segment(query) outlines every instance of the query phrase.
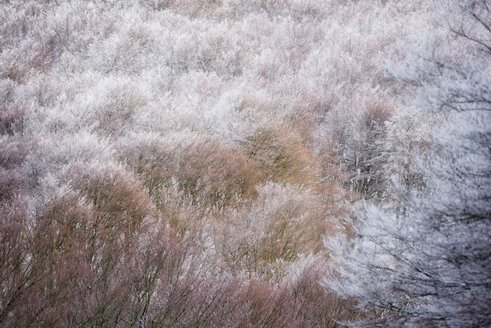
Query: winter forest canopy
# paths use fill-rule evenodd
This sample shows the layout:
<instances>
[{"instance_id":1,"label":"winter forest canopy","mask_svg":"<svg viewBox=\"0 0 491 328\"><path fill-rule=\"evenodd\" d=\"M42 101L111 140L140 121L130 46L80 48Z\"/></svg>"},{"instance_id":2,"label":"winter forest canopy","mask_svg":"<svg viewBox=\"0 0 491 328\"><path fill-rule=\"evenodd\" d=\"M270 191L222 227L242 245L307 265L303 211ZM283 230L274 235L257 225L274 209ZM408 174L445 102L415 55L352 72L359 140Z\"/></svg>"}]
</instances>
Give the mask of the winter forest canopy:
<instances>
[{"instance_id":1,"label":"winter forest canopy","mask_svg":"<svg viewBox=\"0 0 491 328\"><path fill-rule=\"evenodd\" d=\"M30 1L0 0L0 327L226 327L491 327L491 3L487 0L49 0Z\"/></svg>"}]
</instances>

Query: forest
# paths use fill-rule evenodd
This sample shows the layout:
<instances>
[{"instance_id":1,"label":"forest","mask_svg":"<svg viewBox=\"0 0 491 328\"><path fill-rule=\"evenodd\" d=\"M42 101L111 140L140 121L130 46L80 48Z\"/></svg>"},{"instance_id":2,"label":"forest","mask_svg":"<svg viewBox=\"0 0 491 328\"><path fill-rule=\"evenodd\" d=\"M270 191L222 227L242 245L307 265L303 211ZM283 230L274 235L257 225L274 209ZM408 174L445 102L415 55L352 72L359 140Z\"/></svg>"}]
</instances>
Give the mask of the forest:
<instances>
[{"instance_id":1,"label":"forest","mask_svg":"<svg viewBox=\"0 0 491 328\"><path fill-rule=\"evenodd\" d=\"M172 327L195 328L426 327L491 327L491 1L479 0L0 0L0 327Z\"/></svg>"}]
</instances>

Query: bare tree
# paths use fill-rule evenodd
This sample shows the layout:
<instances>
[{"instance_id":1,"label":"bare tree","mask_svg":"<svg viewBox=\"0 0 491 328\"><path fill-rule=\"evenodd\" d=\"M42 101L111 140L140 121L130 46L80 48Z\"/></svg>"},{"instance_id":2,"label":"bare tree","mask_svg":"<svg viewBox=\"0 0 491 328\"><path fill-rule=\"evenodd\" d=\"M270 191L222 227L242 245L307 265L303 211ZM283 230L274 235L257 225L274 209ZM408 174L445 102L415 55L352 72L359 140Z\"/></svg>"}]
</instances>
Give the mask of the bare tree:
<instances>
[{"instance_id":1,"label":"bare tree","mask_svg":"<svg viewBox=\"0 0 491 328\"><path fill-rule=\"evenodd\" d=\"M407 64L418 70L411 83L418 85L419 101L412 103L421 109L414 116L413 124L419 126L399 140L388 139L386 147L388 161L386 165L388 196L376 202L365 203L360 206L357 219L352 226L356 236L349 239L328 240L326 244L332 251L338 265L332 274L325 279L326 285L348 298L357 298L359 307L369 313L365 321L351 323L355 326L373 326L482 327L491 325L491 253L490 249L491 227L491 115L490 88L491 58L488 45L491 39L489 3L485 1L461 1L444 9L450 31L448 40L439 39L436 47L429 49L430 55L418 54L419 63L411 62ZM404 142L410 150L410 161L402 159L393 146L397 142ZM395 122L390 129L404 126L405 122ZM417 134L424 129L429 131L426 137Z\"/></svg>"}]
</instances>

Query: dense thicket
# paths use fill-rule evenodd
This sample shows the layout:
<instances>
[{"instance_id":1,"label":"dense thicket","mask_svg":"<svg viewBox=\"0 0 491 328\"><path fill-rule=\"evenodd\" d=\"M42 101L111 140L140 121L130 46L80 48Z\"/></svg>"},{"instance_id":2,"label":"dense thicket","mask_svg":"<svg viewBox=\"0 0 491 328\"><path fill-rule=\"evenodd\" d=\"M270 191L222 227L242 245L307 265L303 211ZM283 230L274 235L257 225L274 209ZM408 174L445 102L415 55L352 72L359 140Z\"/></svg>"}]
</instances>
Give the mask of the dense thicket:
<instances>
[{"instance_id":1,"label":"dense thicket","mask_svg":"<svg viewBox=\"0 0 491 328\"><path fill-rule=\"evenodd\" d=\"M487 1L461 1L456 8L443 1L239 0L105 0L13 1L0 2L0 327L334 327L345 321L391 324L477 325L489 323L489 255L487 249L489 237L489 9ZM345 236L346 249L323 241ZM429 283L444 283L433 295L425 295ZM400 259L425 264L425 268L401 265ZM318 284L327 277L330 289Z\"/></svg>"}]
</instances>

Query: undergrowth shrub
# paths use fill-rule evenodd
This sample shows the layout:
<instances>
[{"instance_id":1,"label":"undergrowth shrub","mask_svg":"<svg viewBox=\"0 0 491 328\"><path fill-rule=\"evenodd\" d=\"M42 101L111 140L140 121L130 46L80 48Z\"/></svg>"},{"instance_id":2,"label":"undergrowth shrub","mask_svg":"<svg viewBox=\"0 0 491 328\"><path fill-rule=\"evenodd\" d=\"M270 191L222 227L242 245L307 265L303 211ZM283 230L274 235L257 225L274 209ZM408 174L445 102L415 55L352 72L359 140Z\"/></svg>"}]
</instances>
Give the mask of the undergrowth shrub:
<instances>
[{"instance_id":1,"label":"undergrowth shrub","mask_svg":"<svg viewBox=\"0 0 491 328\"><path fill-rule=\"evenodd\" d=\"M245 154L259 164L259 169L263 172L265 179L277 182L289 183L293 184L311 186L317 184L320 176L318 169L319 165L314 153L305 147L295 136L287 131L265 128L257 129L254 134L248 137L242 143Z\"/></svg>"},{"instance_id":2,"label":"undergrowth shrub","mask_svg":"<svg viewBox=\"0 0 491 328\"><path fill-rule=\"evenodd\" d=\"M254 162L236 151L228 149L217 140L210 139L184 140L175 142L166 142L152 137L137 144L137 151L132 144L123 152L123 157L128 164L142 180L144 184L160 210L167 210L161 207L168 189L173 189L180 193L189 200L188 205L197 207L203 210L210 209L220 210L224 207L231 206L243 199L253 198L256 194L256 184L261 180L261 173Z\"/></svg>"},{"instance_id":3,"label":"undergrowth shrub","mask_svg":"<svg viewBox=\"0 0 491 328\"><path fill-rule=\"evenodd\" d=\"M290 185L283 186L271 183L258 189L259 194L257 199L239 209L232 209L224 214L222 219L212 225L215 247L222 258L223 264L221 269L235 276L256 277L278 282L284 277L284 270L288 263L294 262L299 255L322 249L322 236L326 231L330 223L323 212L323 205L319 197L313 191Z\"/></svg>"}]
</instances>

